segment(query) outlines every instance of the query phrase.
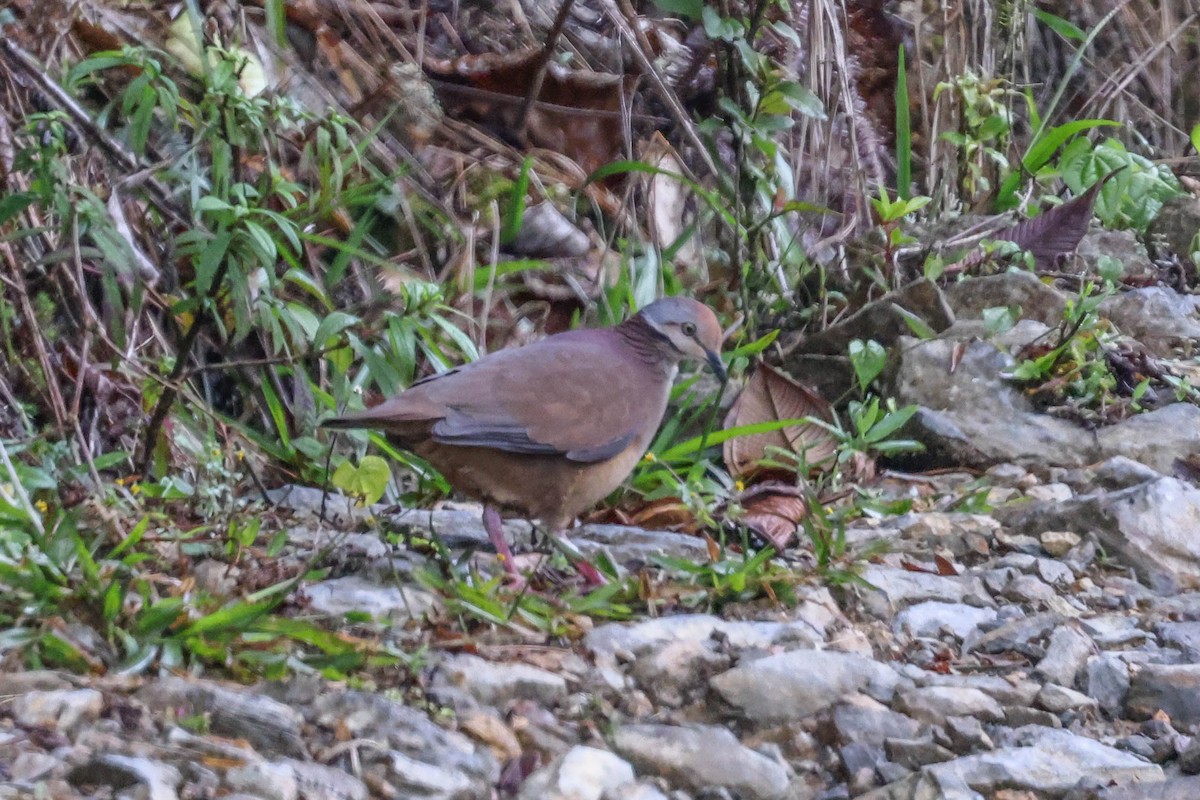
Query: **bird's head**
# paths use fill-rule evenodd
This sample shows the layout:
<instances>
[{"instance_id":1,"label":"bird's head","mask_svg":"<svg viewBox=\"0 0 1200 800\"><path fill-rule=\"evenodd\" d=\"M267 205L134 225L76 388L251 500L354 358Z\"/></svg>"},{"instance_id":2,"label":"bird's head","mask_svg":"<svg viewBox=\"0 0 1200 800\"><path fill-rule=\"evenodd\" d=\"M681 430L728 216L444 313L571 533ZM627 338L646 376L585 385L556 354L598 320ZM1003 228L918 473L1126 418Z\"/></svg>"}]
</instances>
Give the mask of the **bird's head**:
<instances>
[{"instance_id":1,"label":"bird's head","mask_svg":"<svg viewBox=\"0 0 1200 800\"><path fill-rule=\"evenodd\" d=\"M727 376L720 354L723 333L717 318L711 309L698 301L683 297L669 297L657 301L643 308L639 315L651 328L666 339L682 357L706 361L723 383Z\"/></svg>"}]
</instances>

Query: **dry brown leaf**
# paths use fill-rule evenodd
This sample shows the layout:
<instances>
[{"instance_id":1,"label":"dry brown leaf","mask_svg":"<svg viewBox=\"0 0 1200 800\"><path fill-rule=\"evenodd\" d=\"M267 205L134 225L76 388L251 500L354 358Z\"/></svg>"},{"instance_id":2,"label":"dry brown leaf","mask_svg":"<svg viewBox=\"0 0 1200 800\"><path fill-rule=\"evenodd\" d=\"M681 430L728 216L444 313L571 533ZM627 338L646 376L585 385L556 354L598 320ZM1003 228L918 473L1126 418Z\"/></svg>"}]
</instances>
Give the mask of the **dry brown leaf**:
<instances>
[{"instance_id":1,"label":"dry brown leaf","mask_svg":"<svg viewBox=\"0 0 1200 800\"><path fill-rule=\"evenodd\" d=\"M726 417L724 424L726 429L767 422L811 417L827 420L832 418L831 406L823 397L779 371L761 362ZM770 448L779 448L802 457L812 475L832 468L837 443L835 437L826 429L811 423L804 423L765 433L737 437L727 440L724 445L724 458L727 467L735 478L744 480L771 469L760 464L764 459L778 462L780 457L769 452Z\"/></svg>"},{"instance_id":2,"label":"dry brown leaf","mask_svg":"<svg viewBox=\"0 0 1200 800\"><path fill-rule=\"evenodd\" d=\"M771 483L756 486L753 495L742 500L744 515L742 520L746 526L760 536L777 551L782 552L795 540L797 528L808 514L808 506L799 490L792 486Z\"/></svg>"},{"instance_id":3,"label":"dry brown leaf","mask_svg":"<svg viewBox=\"0 0 1200 800\"><path fill-rule=\"evenodd\" d=\"M1057 269L1060 258L1073 254L1089 226L1098 194L1106 183L1126 167L1119 167L1101 178L1082 194L1031 219L1025 220L992 234L988 238L994 241L1010 241L1032 254L1037 269L1044 271ZM946 275L969 271L989 258L989 252L981 247L977 247L960 260L946 267Z\"/></svg>"},{"instance_id":4,"label":"dry brown leaf","mask_svg":"<svg viewBox=\"0 0 1200 800\"><path fill-rule=\"evenodd\" d=\"M572 69L552 62L547 65L536 103L529 111L526 132L530 143L565 155L575 161L586 174L622 156L624 118L634 77ZM532 48L518 52L470 55L448 60L426 59L425 69L438 79L438 95L449 118L474 119L496 128L498 133L511 135L511 129L539 71L541 48Z\"/></svg>"},{"instance_id":5,"label":"dry brown leaf","mask_svg":"<svg viewBox=\"0 0 1200 800\"><path fill-rule=\"evenodd\" d=\"M934 562L938 575L945 576L958 576L958 570L953 563L946 558L940 555L934 555Z\"/></svg>"},{"instance_id":6,"label":"dry brown leaf","mask_svg":"<svg viewBox=\"0 0 1200 800\"><path fill-rule=\"evenodd\" d=\"M678 530L695 532L699 526L694 515L680 499L671 497L650 501L630 516L629 524L638 527L657 530Z\"/></svg>"}]
</instances>

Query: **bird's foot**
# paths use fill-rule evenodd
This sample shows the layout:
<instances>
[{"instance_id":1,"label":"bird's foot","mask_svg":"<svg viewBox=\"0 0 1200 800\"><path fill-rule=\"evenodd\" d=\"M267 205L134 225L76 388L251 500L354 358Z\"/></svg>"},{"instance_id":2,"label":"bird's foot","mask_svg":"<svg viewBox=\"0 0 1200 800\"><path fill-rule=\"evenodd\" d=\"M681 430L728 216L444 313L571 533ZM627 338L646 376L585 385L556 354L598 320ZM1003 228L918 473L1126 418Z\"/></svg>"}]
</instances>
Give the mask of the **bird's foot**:
<instances>
[{"instance_id":1,"label":"bird's foot","mask_svg":"<svg viewBox=\"0 0 1200 800\"><path fill-rule=\"evenodd\" d=\"M551 534L551 540L557 549L564 554L577 573L582 577L589 588L607 585L608 581L604 575L597 567L587 560L586 556L565 536Z\"/></svg>"}]
</instances>

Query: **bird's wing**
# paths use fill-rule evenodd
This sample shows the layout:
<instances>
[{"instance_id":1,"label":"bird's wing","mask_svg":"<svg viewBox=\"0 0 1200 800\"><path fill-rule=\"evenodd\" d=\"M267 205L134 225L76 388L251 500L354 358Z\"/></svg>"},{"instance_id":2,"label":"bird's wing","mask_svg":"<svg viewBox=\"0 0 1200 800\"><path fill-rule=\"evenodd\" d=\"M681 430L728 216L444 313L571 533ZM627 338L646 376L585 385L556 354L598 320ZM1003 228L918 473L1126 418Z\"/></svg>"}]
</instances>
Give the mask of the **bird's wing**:
<instances>
[{"instance_id":1,"label":"bird's wing","mask_svg":"<svg viewBox=\"0 0 1200 800\"><path fill-rule=\"evenodd\" d=\"M624 350L622 341L606 329L557 335L522 348L500 351L474 363L416 385L396 400L412 395L414 401L439 407L444 410L431 429L432 440L449 445L485 447L513 453L559 455L584 464L606 460L627 448L646 428L655 429L661 420L669 387L664 377Z\"/></svg>"}]
</instances>

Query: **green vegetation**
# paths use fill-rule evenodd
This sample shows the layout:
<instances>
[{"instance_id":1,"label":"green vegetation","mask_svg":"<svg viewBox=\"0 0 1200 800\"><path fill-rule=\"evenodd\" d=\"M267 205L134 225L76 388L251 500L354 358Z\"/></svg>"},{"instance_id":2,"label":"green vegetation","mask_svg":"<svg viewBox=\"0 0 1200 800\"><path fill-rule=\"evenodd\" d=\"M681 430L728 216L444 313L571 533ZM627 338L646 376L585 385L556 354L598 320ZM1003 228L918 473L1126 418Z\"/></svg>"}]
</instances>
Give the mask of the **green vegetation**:
<instances>
[{"instance_id":1,"label":"green vegetation","mask_svg":"<svg viewBox=\"0 0 1200 800\"><path fill-rule=\"evenodd\" d=\"M1092 209L1101 226L1145 235L1164 204L1184 191L1164 159L1200 145L1200 126L1181 126L1170 86L1136 104L1103 91L1102 47L1123 23L1117 11L1080 10L1071 20L1029 8L1050 52L1028 51L1062 67L1030 86L1016 44L1030 19L1006 13L989 40L955 41L956 62L928 57L954 30L902 47L898 36L868 42L828 3L802 19L778 3L656 0L657 9L704 35L688 85L655 84L661 70L649 57L620 128L540 130L529 116L503 140L437 77L381 46L398 32L326 26L318 38L272 3L224 29L192 4L173 22L155 8L161 40L26 41L3 51L5 69L17 75L0 132L0 331L0 658L93 672L220 668L240 677L319 669L330 675L410 663L404 647L307 620L295 594L304 582L327 574L333 543L300 558L288 551L287 522L261 501L268 490L290 483L339 490L355 503L427 506L452 490L426 463L369 431L330 435L317 427L323 417L361 407L490 350L569 326L617 323L660 294L692 293L711 303L732 331L724 356L736 383L762 363L781 363L782 343L829 328L911 279L972 280L971 265L950 271L920 227L962 212L1013 212L1035 220L1105 179ZM845 529L855 518L911 509L873 483L874 464L920 450L904 431L917 409L898 406L881 379L896 354L864 334L848 344L853 383L842 396L784 404L771 417L727 424L703 376L684 375L650 453L597 518L674 526L705 538L708 559L662 558L635 573L601 562L610 584L586 593L568 581L561 553L519 591L434 541L418 543L428 560L420 581L446 601L446 623L469 635L489 625L568 638L595 620L750 602L792 604L800 581L852 584L867 553L847 547ZM1196 391L1176 375L1131 376L1114 358L1117 332L1097 312L1121 271L1078 276L1078 296L1049 340L1023 354L1011 377L1049 405L1065 404L1094 425L1139 410L1152 387L1194 400ZM522 242L539 203L552 203L586 254L546 254ZM220 595L189 572L201 560L243 571L236 599ZM1012 242L986 244L984 259L1051 274ZM775 433L750 470L730 463L728 444ZM997 336L1019 321L1019 307L985 311L987 334ZM489 110L498 119L520 105L524 85ZM789 529L785 544L760 523L767 512ZM608 123L612 109L580 106L577 117ZM918 317L903 317L915 336L935 335ZM293 43L318 40L316 57Z\"/></svg>"}]
</instances>

